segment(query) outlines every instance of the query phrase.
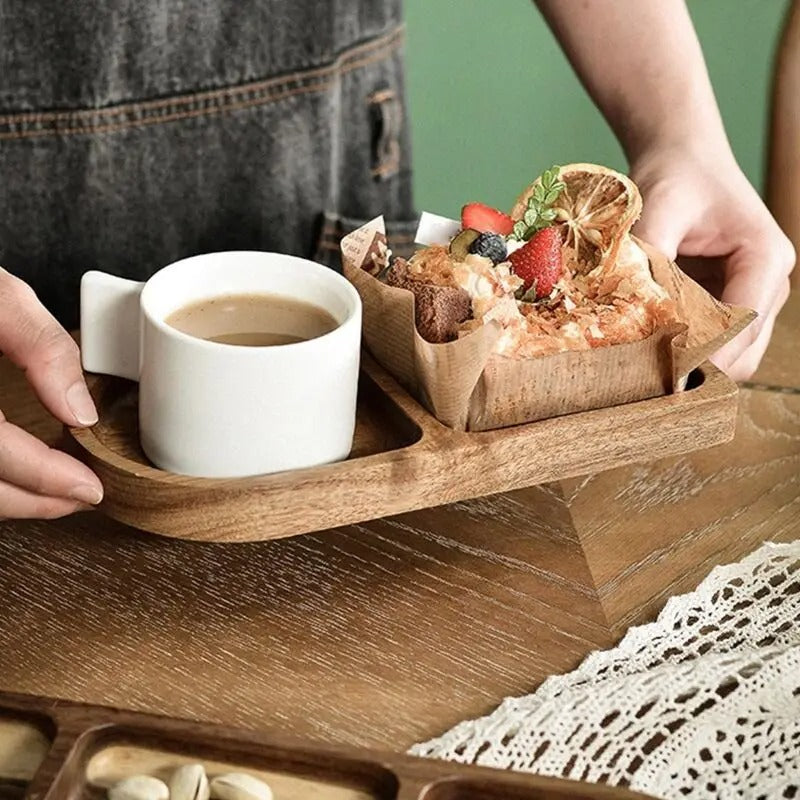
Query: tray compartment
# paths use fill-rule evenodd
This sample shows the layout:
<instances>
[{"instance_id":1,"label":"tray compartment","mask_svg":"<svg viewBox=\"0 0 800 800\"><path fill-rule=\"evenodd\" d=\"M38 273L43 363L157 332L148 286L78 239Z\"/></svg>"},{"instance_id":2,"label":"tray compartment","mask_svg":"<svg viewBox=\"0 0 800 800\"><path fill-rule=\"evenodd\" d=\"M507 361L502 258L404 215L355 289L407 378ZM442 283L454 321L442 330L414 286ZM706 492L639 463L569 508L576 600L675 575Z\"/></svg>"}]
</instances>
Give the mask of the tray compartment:
<instances>
[{"instance_id":1,"label":"tray compartment","mask_svg":"<svg viewBox=\"0 0 800 800\"><path fill-rule=\"evenodd\" d=\"M369 375L363 372L360 377L354 442L349 460L392 451L414 444L422 438L422 429L408 417L394 400L383 392ZM121 378L105 378L94 384L96 402L104 409L104 413L97 425L92 429L96 439L110 450L127 459L140 464L150 464L139 443L138 408L138 387L136 383Z\"/></svg>"},{"instance_id":2,"label":"tray compartment","mask_svg":"<svg viewBox=\"0 0 800 800\"><path fill-rule=\"evenodd\" d=\"M314 745L273 735L210 724L32 696L0 693L0 762L0 767L12 782L0 788L0 800L21 800L27 793L42 800L100 800L106 798L108 785L126 776L143 773L167 780L172 770L185 763L202 763L210 777L230 771L243 771L268 782L277 800L522 800L649 800L643 795L619 788L412 757L396 753L384 753L345 746Z\"/></svg>"},{"instance_id":3,"label":"tray compartment","mask_svg":"<svg viewBox=\"0 0 800 800\"><path fill-rule=\"evenodd\" d=\"M33 714L0 709L0 800L15 800L24 796L26 788L46 758L55 735L55 729L49 718Z\"/></svg>"},{"instance_id":4,"label":"tray compartment","mask_svg":"<svg viewBox=\"0 0 800 800\"><path fill-rule=\"evenodd\" d=\"M106 789L115 782L131 775L148 774L166 781L176 767L190 763L203 763L209 778L228 772L245 772L270 784L276 800L301 800L312 797L322 800L393 800L397 795L398 781L393 772L375 763L332 756L321 757L301 751L265 746L249 746L245 743L221 738L215 741L213 735L194 736L190 734L173 735L118 726L99 728L84 735L75 756L80 767L72 773L76 776L74 799L99 800L106 797Z\"/></svg>"},{"instance_id":5,"label":"tray compartment","mask_svg":"<svg viewBox=\"0 0 800 800\"><path fill-rule=\"evenodd\" d=\"M421 427L407 415L391 396L384 392L370 375L362 371L360 378L354 443L350 456L350 460L392 451L410 446L420 441L423 434Z\"/></svg>"}]
</instances>

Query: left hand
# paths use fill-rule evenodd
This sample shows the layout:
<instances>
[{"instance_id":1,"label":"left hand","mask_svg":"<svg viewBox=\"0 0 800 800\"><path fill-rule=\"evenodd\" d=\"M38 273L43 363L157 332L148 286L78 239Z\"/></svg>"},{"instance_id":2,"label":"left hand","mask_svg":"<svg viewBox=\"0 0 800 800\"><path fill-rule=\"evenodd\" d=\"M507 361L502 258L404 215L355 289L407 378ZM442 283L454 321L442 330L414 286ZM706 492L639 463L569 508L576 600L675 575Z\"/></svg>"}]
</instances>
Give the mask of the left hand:
<instances>
[{"instance_id":1,"label":"left hand","mask_svg":"<svg viewBox=\"0 0 800 800\"><path fill-rule=\"evenodd\" d=\"M679 256L701 258L711 270L715 270L722 286L721 299L725 302L754 309L759 317L714 355L713 362L736 380L748 379L757 368L768 344L777 315L789 295L789 275L795 263L794 249L729 153L698 152L688 149L664 149L644 153L631 166L631 176L641 190L644 200L643 215L633 232L672 259Z\"/></svg>"}]
</instances>

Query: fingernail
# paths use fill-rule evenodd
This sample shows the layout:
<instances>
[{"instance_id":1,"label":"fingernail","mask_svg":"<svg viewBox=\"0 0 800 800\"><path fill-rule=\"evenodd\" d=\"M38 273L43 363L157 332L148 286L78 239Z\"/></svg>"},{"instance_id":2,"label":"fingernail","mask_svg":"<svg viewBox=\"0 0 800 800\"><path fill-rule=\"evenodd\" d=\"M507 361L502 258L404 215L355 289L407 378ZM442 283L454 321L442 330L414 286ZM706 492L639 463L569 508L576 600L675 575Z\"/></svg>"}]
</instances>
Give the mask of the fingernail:
<instances>
[{"instance_id":1,"label":"fingernail","mask_svg":"<svg viewBox=\"0 0 800 800\"><path fill-rule=\"evenodd\" d=\"M66 391L66 401L76 420L81 425L89 426L95 424L98 420L98 415L93 401L85 385L82 381L77 381Z\"/></svg>"},{"instance_id":2,"label":"fingernail","mask_svg":"<svg viewBox=\"0 0 800 800\"><path fill-rule=\"evenodd\" d=\"M103 497L103 492L95 486L88 484L79 484L72 489L70 493L72 499L94 506L100 503Z\"/></svg>"}]
</instances>

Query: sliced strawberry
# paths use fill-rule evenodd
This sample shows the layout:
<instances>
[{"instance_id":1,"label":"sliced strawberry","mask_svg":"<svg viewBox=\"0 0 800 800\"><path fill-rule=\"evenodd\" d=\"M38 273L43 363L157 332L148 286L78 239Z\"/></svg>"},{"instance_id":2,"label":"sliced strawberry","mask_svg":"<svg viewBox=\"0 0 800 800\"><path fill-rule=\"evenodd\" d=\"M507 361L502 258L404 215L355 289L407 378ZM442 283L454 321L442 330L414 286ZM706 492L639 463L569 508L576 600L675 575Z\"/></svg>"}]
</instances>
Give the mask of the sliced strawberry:
<instances>
[{"instance_id":1,"label":"sliced strawberry","mask_svg":"<svg viewBox=\"0 0 800 800\"><path fill-rule=\"evenodd\" d=\"M514 273L525 281L524 290L528 291L535 283L535 292L537 299L548 296L561 276L563 268L561 247L562 245L561 230L559 226L551 226L536 233L524 246L509 255Z\"/></svg>"},{"instance_id":2,"label":"sliced strawberry","mask_svg":"<svg viewBox=\"0 0 800 800\"><path fill-rule=\"evenodd\" d=\"M494 232L505 236L512 232L514 223L513 219L508 215L498 210L481 203L474 202L465 205L462 209L461 215L462 229L470 228L482 232Z\"/></svg>"}]
</instances>

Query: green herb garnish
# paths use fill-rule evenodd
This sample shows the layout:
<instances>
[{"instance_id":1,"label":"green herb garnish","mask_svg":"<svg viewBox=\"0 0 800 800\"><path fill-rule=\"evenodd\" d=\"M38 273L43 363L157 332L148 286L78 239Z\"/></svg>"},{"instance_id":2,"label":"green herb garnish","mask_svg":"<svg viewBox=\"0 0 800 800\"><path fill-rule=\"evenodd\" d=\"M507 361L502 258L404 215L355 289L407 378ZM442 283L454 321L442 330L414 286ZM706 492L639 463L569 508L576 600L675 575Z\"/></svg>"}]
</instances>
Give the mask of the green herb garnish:
<instances>
[{"instance_id":1,"label":"green herb garnish","mask_svg":"<svg viewBox=\"0 0 800 800\"><path fill-rule=\"evenodd\" d=\"M508 238L520 241L527 241L538 231L548 227L555 221L557 212L552 206L566 187L564 183L558 177L560 166L554 166L544 172L536 184L527 204L527 208L522 219L514 224L513 231Z\"/></svg>"}]
</instances>

